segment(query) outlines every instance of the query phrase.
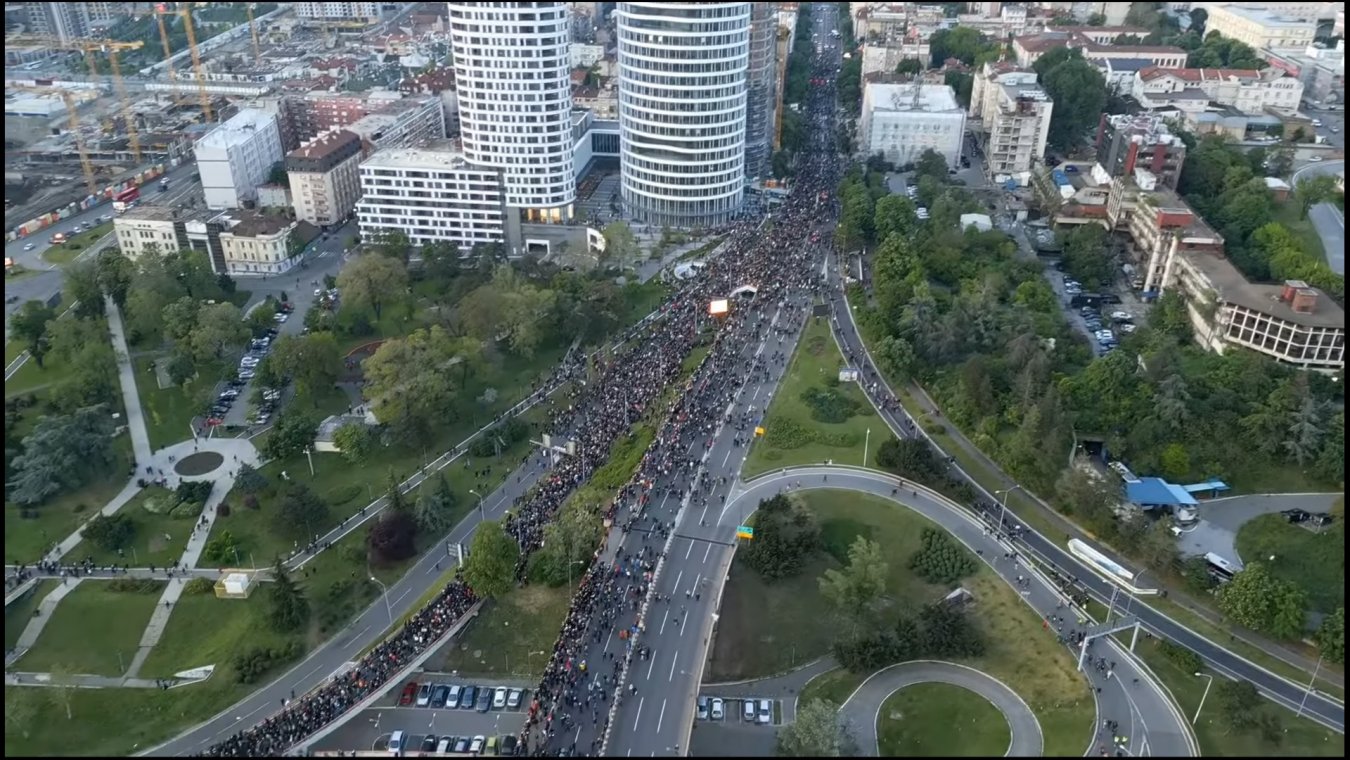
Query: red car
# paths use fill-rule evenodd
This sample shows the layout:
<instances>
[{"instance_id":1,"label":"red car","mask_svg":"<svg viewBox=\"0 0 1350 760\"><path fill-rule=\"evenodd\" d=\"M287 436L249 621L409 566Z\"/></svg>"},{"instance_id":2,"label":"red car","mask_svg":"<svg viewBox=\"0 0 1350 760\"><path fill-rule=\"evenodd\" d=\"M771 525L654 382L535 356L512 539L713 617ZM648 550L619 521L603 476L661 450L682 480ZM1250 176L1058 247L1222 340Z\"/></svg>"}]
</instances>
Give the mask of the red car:
<instances>
[{"instance_id":1,"label":"red car","mask_svg":"<svg viewBox=\"0 0 1350 760\"><path fill-rule=\"evenodd\" d=\"M417 692L418 684L415 682L408 682L402 692L399 701L399 706L407 706L412 704Z\"/></svg>"}]
</instances>

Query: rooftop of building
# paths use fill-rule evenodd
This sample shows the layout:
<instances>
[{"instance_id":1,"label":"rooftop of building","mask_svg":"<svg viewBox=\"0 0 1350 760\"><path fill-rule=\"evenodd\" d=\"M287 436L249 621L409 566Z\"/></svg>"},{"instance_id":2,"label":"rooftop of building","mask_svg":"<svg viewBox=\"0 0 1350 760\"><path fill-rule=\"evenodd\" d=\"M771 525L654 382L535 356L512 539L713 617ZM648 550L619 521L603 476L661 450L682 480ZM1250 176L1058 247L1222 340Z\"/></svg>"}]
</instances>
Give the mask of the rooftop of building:
<instances>
[{"instance_id":1,"label":"rooftop of building","mask_svg":"<svg viewBox=\"0 0 1350 760\"><path fill-rule=\"evenodd\" d=\"M418 146L402 148L389 148L378 151L362 164L363 168L368 166L384 168L458 169L465 168L478 168L468 162L458 141L448 138L429 140ZM492 171L484 167L483 171Z\"/></svg>"},{"instance_id":2,"label":"rooftop of building","mask_svg":"<svg viewBox=\"0 0 1350 760\"><path fill-rule=\"evenodd\" d=\"M1103 67L1107 67L1112 71L1119 72L1140 71L1156 65L1150 59L1131 59L1107 58L1100 62Z\"/></svg>"},{"instance_id":3,"label":"rooftop of building","mask_svg":"<svg viewBox=\"0 0 1350 760\"><path fill-rule=\"evenodd\" d=\"M1154 114L1153 113L1130 114L1110 115L1105 117L1105 121L1112 129L1133 137L1137 136L1145 139L1152 143L1183 144L1178 136L1171 133L1171 128L1164 117Z\"/></svg>"},{"instance_id":4,"label":"rooftop of building","mask_svg":"<svg viewBox=\"0 0 1350 760\"><path fill-rule=\"evenodd\" d=\"M264 128L276 119L274 114L258 109L244 108L227 121L219 125L200 139L195 147L203 147L223 149L242 144L252 139L259 129Z\"/></svg>"},{"instance_id":5,"label":"rooftop of building","mask_svg":"<svg viewBox=\"0 0 1350 760\"><path fill-rule=\"evenodd\" d=\"M1171 68L1152 66L1139 71L1139 78L1146 82L1169 76L1189 82L1199 83L1209 81L1249 81L1261 78L1261 72L1253 69L1188 68Z\"/></svg>"},{"instance_id":6,"label":"rooftop of building","mask_svg":"<svg viewBox=\"0 0 1350 760\"><path fill-rule=\"evenodd\" d=\"M1241 18L1258 23L1267 27L1304 28L1315 28L1317 22L1316 18L1305 18L1277 9L1256 9L1233 4L1219 4L1225 11Z\"/></svg>"},{"instance_id":7,"label":"rooftop of building","mask_svg":"<svg viewBox=\"0 0 1350 760\"><path fill-rule=\"evenodd\" d=\"M889 111L912 111L933 112L956 111L962 110L956 99L953 89L945 85L894 84L878 82L866 83L867 97L874 110Z\"/></svg>"},{"instance_id":8,"label":"rooftop of building","mask_svg":"<svg viewBox=\"0 0 1350 760\"><path fill-rule=\"evenodd\" d=\"M1186 260L1209 280L1222 300L1264 313L1281 320L1308 327L1345 328L1345 317L1343 309L1327 294L1319 289L1308 286L1303 287L1316 293L1316 301L1312 312L1295 311L1291 304L1282 298L1286 286L1280 285L1252 283L1225 257L1197 252L1186 253Z\"/></svg>"},{"instance_id":9,"label":"rooftop of building","mask_svg":"<svg viewBox=\"0 0 1350 760\"><path fill-rule=\"evenodd\" d=\"M323 133L286 155L288 159L322 159L352 143L360 144L360 138L356 133L343 129Z\"/></svg>"},{"instance_id":10,"label":"rooftop of building","mask_svg":"<svg viewBox=\"0 0 1350 760\"><path fill-rule=\"evenodd\" d=\"M1056 48L1067 46L1084 49L1093 52L1162 53L1174 53L1185 55L1187 51L1179 47L1152 45L1121 45L1097 43L1080 32L1068 32L1061 28L1015 38L1016 45L1030 52L1044 53Z\"/></svg>"},{"instance_id":11,"label":"rooftop of building","mask_svg":"<svg viewBox=\"0 0 1350 760\"><path fill-rule=\"evenodd\" d=\"M1033 83L1025 84L1006 84L1000 85L1004 95L1012 101L1027 100L1039 102L1051 102L1051 97L1039 84Z\"/></svg>"},{"instance_id":12,"label":"rooftop of building","mask_svg":"<svg viewBox=\"0 0 1350 760\"><path fill-rule=\"evenodd\" d=\"M173 221L184 218L182 213L170 206L139 204L129 209L116 220L137 221Z\"/></svg>"}]
</instances>

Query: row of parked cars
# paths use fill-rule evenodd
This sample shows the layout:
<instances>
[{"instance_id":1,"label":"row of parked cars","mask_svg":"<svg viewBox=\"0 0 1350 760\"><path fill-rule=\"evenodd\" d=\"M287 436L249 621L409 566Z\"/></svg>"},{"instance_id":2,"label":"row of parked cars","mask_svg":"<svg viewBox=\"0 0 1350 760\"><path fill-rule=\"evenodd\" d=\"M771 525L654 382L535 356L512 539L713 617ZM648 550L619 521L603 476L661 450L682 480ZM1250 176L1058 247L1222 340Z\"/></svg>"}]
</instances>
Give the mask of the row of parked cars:
<instances>
[{"instance_id":1,"label":"row of parked cars","mask_svg":"<svg viewBox=\"0 0 1350 760\"><path fill-rule=\"evenodd\" d=\"M412 751L417 751L424 755L428 754L515 755L517 751L517 738L510 735L488 737L481 735L471 737L427 735L423 737L419 747L406 746L410 740L406 732L399 730L391 734L388 747L391 754L397 755Z\"/></svg>"},{"instance_id":2,"label":"row of parked cars","mask_svg":"<svg viewBox=\"0 0 1350 760\"><path fill-rule=\"evenodd\" d=\"M764 725L772 723L773 719L772 701L767 699L746 698L742 700L742 721L746 723L756 723ZM726 703L722 698L717 697L699 696L697 704L697 718L701 720L709 720L720 721L726 718Z\"/></svg>"},{"instance_id":3,"label":"row of parked cars","mask_svg":"<svg viewBox=\"0 0 1350 760\"><path fill-rule=\"evenodd\" d=\"M1100 347L1108 351L1112 350L1118 343L1115 331L1126 334L1132 333L1137 329L1130 314L1123 311L1112 311L1109 316L1109 326L1099 311L1095 307L1085 306L1080 309L1080 314L1083 318L1087 328L1092 331Z\"/></svg>"},{"instance_id":4,"label":"row of parked cars","mask_svg":"<svg viewBox=\"0 0 1350 760\"><path fill-rule=\"evenodd\" d=\"M492 709L518 709L522 704L524 693L523 689L501 686L495 687L463 686L455 684L409 682L404 688L399 700L401 706L429 707L435 709L462 709L486 712Z\"/></svg>"},{"instance_id":5,"label":"row of parked cars","mask_svg":"<svg viewBox=\"0 0 1350 760\"><path fill-rule=\"evenodd\" d=\"M921 221L927 221L929 218L929 210L925 207L917 206L918 200L918 190L916 186L912 185L908 185L905 190L906 195L911 201L916 203L916 216ZM954 169L951 173L955 173Z\"/></svg>"}]
</instances>

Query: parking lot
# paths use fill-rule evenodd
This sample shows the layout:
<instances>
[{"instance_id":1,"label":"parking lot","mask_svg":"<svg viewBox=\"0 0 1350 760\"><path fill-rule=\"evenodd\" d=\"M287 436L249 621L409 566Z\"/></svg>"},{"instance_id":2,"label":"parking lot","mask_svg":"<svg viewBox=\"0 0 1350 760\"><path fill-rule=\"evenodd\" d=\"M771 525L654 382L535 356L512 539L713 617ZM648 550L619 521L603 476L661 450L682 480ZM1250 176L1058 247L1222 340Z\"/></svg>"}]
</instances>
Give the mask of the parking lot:
<instances>
[{"instance_id":1,"label":"parking lot","mask_svg":"<svg viewBox=\"0 0 1350 760\"><path fill-rule=\"evenodd\" d=\"M781 708L774 699L751 697L724 697L705 693L698 698L696 720L703 722L713 722L751 726L770 726L781 722Z\"/></svg>"},{"instance_id":2,"label":"parking lot","mask_svg":"<svg viewBox=\"0 0 1350 760\"><path fill-rule=\"evenodd\" d=\"M396 732L401 732L401 748L404 755L429 754L435 756L450 754L508 755L514 753L515 737L523 726L530 703L531 692L523 681L473 683L455 675L426 673L391 690L379 700L378 706L363 711L314 745L315 751L392 751L390 741ZM472 750L475 740L482 742L477 751Z\"/></svg>"},{"instance_id":3,"label":"parking lot","mask_svg":"<svg viewBox=\"0 0 1350 760\"><path fill-rule=\"evenodd\" d=\"M783 701L752 697L717 695L709 693L700 696L694 729L691 736L691 756L749 757L775 755L777 726L790 720L786 714L792 706L792 700ZM723 716L719 719L713 717L714 701L721 701ZM768 702L768 721L761 722L762 708L761 702ZM751 704L752 715L745 712L745 704ZM730 687L728 691L735 691L737 687Z\"/></svg>"},{"instance_id":4,"label":"parking lot","mask_svg":"<svg viewBox=\"0 0 1350 760\"><path fill-rule=\"evenodd\" d=\"M1148 306L1134 295L1119 277L1112 287L1099 289L1100 299L1092 299L1084 295L1088 287L1072 280L1053 265L1045 270L1047 278L1060 301L1065 306L1067 320L1087 338L1097 355L1104 355L1110 352L1127 336L1135 331L1145 323Z\"/></svg>"}]
</instances>

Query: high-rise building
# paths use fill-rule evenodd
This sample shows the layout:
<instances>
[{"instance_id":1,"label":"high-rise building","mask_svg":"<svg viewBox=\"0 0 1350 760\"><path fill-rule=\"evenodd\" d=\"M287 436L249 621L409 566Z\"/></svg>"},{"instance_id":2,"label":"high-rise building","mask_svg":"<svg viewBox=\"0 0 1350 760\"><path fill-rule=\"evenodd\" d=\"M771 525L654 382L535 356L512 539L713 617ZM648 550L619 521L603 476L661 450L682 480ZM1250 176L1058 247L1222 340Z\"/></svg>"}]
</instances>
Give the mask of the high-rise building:
<instances>
[{"instance_id":1,"label":"high-rise building","mask_svg":"<svg viewBox=\"0 0 1350 760\"><path fill-rule=\"evenodd\" d=\"M568 4L564 2L478 2L474 3L449 3L449 19L464 159L476 165L501 171L506 205L517 208L528 222L557 222L571 220L576 192L572 155Z\"/></svg>"},{"instance_id":2,"label":"high-rise building","mask_svg":"<svg viewBox=\"0 0 1350 760\"><path fill-rule=\"evenodd\" d=\"M950 168L957 168L961 153L966 113L957 102L953 88L943 85L870 83L864 86L859 146L863 157L877 156L897 166L917 162L924 152L931 149L943 156Z\"/></svg>"},{"instance_id":3,"label":"high-rise building","mask_svg":"<svg viewBox=\"0 0 1350 760\"><path fill-rule=\"evenodd\" d=\"M373 23L379 21L382 16L381 8L383 4L378 2L295 2L292 7L298 18L316 21L337 21Z\"/></svg>"},{"instance_id":4,"label":"high-rise building","mask_svg":"<svg viewBox=\"0 0 1350 760\"><path fill-rule=\"evenodd\" d=\"M751 2L673 3L633 2L619 3L616 9L618 48L621 188L625 209L637 221L653 225L680 227L708 227L722 224L738 216L744 202L746 171L747 80L750 52Z\"/></svg>"},{"instance_id":5,"label":"high-rise building","mask_svg":"<svg viewBox=\"0 0 1350 760\"><path fill-rule=\"evenodd\" d=\"M337 130L319 136L287 155L286 164L296 218L318 226L325 226L340 223L352 212L360 196L359 166L363 151L361 138L355 133L347 130Z\"/></svg>"},{"instance_id":6,"label":"high-rise building","mask_svg":"<svg viewBox=\"0 0 1350 760\"><path fill-rule=\"evenodd\" d=\"M751 6L749 65L747 80L747 112L745 173L750 179L768 177L775 126L777 63L777 4L772 2L756 2Z\"/></svg>"},{"instance_id":7,"label":"high-rise building","mask_svg":"<svg viewBox=\"0 0 1350 760\"><path fill-rule=\"evenodd\" d=\"M209 209L234 209L257 199L257 189L266 182L273 166L284 159L276 115L259 109L245 108L201 138L194 147L206 205Z\"/></svg>"},{"instance_id":8,"label":"high-rise building","mask_svg":"<svg viewBox=\"0 0 1350 760\"><path fill-rule=\"evenodd\" d=\"M986 117L989 122L988 144L986 150L988 172L995 175L1026 172L1044 160L1050 122L1054 104L1050 96L1037 84L1005 84L998 86L996 105Z\"/></svg>"},{"instance_id":9,"label":"high-rise building","mask_svg":"<svg viewBox=\"0 0 1350 760\"><path fill-rule=\"evenodd\" d=\"M87 35L89 31L89 20L82 3L74 2L32 2L26 4L28 31L36 35L52 37L64 42Z\"/></svg>"}]
</instances>

